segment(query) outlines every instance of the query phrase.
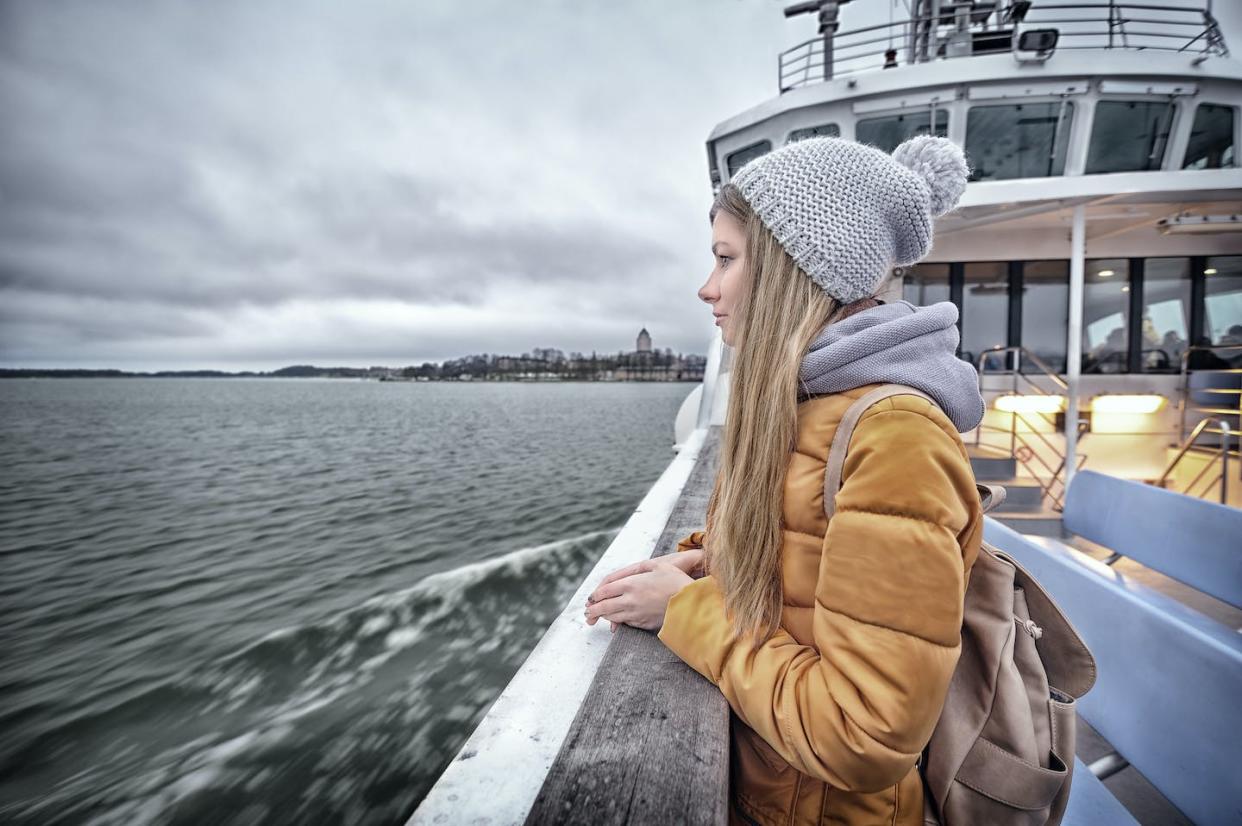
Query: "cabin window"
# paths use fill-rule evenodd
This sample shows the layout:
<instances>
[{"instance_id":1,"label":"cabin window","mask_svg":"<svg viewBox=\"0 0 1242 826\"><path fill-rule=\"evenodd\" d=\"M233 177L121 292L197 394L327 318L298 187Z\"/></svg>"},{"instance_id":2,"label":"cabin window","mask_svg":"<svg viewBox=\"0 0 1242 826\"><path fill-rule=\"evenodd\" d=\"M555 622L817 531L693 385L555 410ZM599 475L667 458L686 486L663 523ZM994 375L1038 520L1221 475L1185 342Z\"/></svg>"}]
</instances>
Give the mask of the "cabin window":
<instances>
[{"instance_id":1,"label":"cabin window","mask_svg":"<svg viewBox=\"0 0 1242 826\"><path fill-rule=\"evenodd\" d=\"M950 266L944 263L921 263L905 268L902 298L917 306L924 306L938 302L950 300Z\"/></svg>"},{"instance_id":2,"label":"cabin window","mask_svg":"<svg viewBox=\"0 0 1242 826\"><path fill-rule=\"evenodd\" d=\"M856 140L876 147L890 154L905 140L918 135L931 134L931 118L930 109L857 121L855 128ZM948 137L948 111L943 109L936 109L935 136Z\"/></svg>"},{"instance_id":3,"label":"cabin window","mask_svg":"<svg viewBox=\"0 0 1242 826\"><path fill-rule=\"evenodd\" d=\"M730 179L744 166L750 161L771 151L772 146L770 140L762 140L730 154L726 161Z\"/></svg>"},{"instance_id":4,"label":"cabin window","mask_svg":"<svg viewBox=\"0 0 1242 826\"><path fill-rule=\"evenodd\" d=\"M1174 258L1148 258L1143 261L1142 348L1140 363L1144 373L1179 372L1181 358L1189 342L1191 295L1190 260L1184 257Z\"/></svg>"},{"instance_id":5,"label":"cabin window","mask_svg":"<svg viewBox=\"0 0 1242 826\"><path fill-rule=\"evenodd\" d=\"M1008 345L1009 283L1007 262L971 262L965 264L961 319L961 357L978 366L980 354L988 348ZM994 355L987 358L983 368L993 370L1004 369L1008 361L1004 355Z\"/></svg>"},{"instance_id":6,"label":"cabin window","mask_svg":"<svg viewBox=\"0 0 1242 826\"><path fill-rule=\"evenodd\" d=\"M1024 261L1022 275L1021 344L1058 374L1066 372L1067 360L1069 262L1065 260ZM1022 361L1022 373L1038 373L1043 371L1032 362Z\"/></svg>"},{"instance_id":7,"label":"cabin window","mask_svg":"<svg viewBox=\"0 0 1242 826\"><path fill-rule=\"evenodd\" d=\"M796 129L790 132L786 140L786 144L809 137L817 137L821 136L836 137L840 137L840 127L835 123L830 123L821 125Z\"/></svg>"},{"instance_id":8,"label":"cabin window","mask_svg":"<svg viewBox=\"0 0 1242 826\"><path fill-rule=\"evenodd\" d=\"M1235 107L1223 105L1202 103L1198 105L1184 158L1183 169L1196 169L1235 167L1234 154Z\"/></svg>"},{"instance_id":9,"label":"cabin window","mask_svg":"<svg viewBox=\"0 0 1242 826\"><path fill-rule=\"evenodd\" d=\"M972 107L968 113L965 151L972 167L970 181L1061 176L1064 172L1074 105L1065 99L1057 102L978 106Z\"/></svg>"},{"instance_id":10,"label":"cabin window","mask_svg":"<svg viewBox=\"0 0 1242 826\"><path fill-rule=\"evenodd\" d=\"M1128 259L1096 259L1084 261L1083 312L1081 373L1113 373L1128 372L1129 274Z\"/></svg>"},{"instance_id":11,"label":"cabin window","mask_svg":"<svg viewBox=\"0 0 1242 826\"><path fill-rule=\"evenodd\" d=\"M1207 258L1204 273L1205 299L1205 327L1210 343L1214 345L1242 345L1242 256L1218 256ZM1234 367L1242 367L1242 347L1218 351L1216 355Z\"/></svg>"},{"instance_id":12,"label":"cabin window","mask_svg":"<svg viewBox=\"0 0 1242 826\"><path fill-rule=\"evenodd\" d=\"M1161 169L1174 112L1173 104L1167 102L1134 100L1126 101L1104 100L1096 104L1085 174L1155 170Z\"/></svg>"}]
</instances>

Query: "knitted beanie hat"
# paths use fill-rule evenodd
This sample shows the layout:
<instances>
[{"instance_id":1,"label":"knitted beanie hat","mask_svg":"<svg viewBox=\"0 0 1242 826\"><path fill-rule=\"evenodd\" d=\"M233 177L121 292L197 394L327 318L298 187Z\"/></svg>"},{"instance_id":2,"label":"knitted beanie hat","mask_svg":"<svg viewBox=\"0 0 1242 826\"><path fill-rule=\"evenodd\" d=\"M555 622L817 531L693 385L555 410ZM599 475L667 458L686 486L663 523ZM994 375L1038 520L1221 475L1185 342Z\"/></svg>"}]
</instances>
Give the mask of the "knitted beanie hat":
<instances>
[{"instance_id":1,"label":"knitted beanie hat","mask_svg":"<svg viewBox=\"0 0 1242 826\"><path fill-rule=\"evenodd\" d=\"M873 295L885 280L892 266L907 266L925 257L932 249L933 218L953 209L964 190L971 171L961 147L946 138L921 134L900 144L891 155L872 145L835 137L816 136L797 140L748 162L731 180L776 239L810 278L831 296L846 304Z\"/></svg>"}]
</instances>

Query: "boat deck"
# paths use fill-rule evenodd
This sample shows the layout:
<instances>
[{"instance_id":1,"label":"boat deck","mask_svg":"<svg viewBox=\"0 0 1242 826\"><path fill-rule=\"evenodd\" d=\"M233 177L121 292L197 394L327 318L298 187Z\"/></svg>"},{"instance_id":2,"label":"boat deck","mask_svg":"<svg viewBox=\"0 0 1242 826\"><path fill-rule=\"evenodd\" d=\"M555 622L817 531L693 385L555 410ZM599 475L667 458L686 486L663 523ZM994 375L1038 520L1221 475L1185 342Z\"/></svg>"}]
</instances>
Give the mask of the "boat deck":
<instances>
[{"instance_id":1,"label":"boat deck","mask_svg":"<svg viewBox=\"0 0 1242 826\"><path fill-rule=\"evenodd\" d=\"M731 711L718 690L669 652L654 635L625 626L619 628L526 823L572 822L581 811L593 811L606 823L650 822L724 823L728 776L728 728ZM678 539L702 527L717 463L719 426L713 427L652 555L671 553ZM1192 823L1131 765L1104 780L1105 787L1143 824L1188 824ZM1114 568L1234 628L1242 627L1242 612L1128 559L1121 559ZM1088 764L1115 750L1079 715L1078 757ZM1098 559L1111 551L1077 537L1066 540Z\"/></svg>"},{"instance_id":2,"label":"boat deck","mask_svg":"<svg viewBox=\"0 0 1242 826\"><path fill-rule=\"evenodd\" d=\"M665 822L720 825L728 822L730 708L718 689L675 656L652 633L621 625L611 638L598 638L608 625L584 626L580 603L603 575L631 561L613 557L610 549L487 716L409 823L454 822L464 814L477 823L578 823L588 811L594 824ZM678 540L702 527L718 461L720 425L712 425L678 457L631 519L649 522L630 544L630 559L673 553ZM1172 824L1191 822L1131 765L1102 782L1141 824ZM1114 566L1120 571L1232 627L1242 627L1242 613L1125 558ZM1078 757L1087 764L1115 750L1079 715ZM573 685L550 677L556 669L572 668L573 643L558 635L568 629L593 650L604 644L602 656L584 651ZM545 709L537 723L515 725L514 709L531 710L532 705ZM1110 551L1077 538L1066 540L1098 558Z\"/></svg>"}]
</instances>

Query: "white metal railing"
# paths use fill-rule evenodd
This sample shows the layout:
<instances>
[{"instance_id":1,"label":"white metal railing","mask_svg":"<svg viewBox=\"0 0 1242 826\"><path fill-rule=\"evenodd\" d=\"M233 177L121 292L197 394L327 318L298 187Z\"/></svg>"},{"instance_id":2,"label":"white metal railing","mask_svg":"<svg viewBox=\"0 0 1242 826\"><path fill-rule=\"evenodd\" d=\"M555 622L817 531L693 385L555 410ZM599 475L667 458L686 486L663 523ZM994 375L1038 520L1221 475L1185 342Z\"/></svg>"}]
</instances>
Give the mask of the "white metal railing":
<instances>
[{"instance_id":1,"label":"white metal railing","mask_svg":"<svg viewBox=\"0 0 1242 826\"><path fill-rule=\"evenodd\" d=\"M1191 406L1189 401L1191 390L1189 386L1189 378L1191 370L1189 363L1192 353L1205 353L1210 358L1217 351L1242 349L1242 344L1222 344L1210 345L1193 345L1187 348L1181 353L1180 362L1180 384L1178 438L1179 442L1184 442L1186 438L1186 418L1188 410ZM1220 392L1232 388L1194 388L1205 393ZM1218 369L1230 369L1228 362L1224 362L1222 367L1208 367L1194 368L1206 371ZM1239 395L1239 413L1242 413L1242 395Z\"/></svg>"},{"instance_id":2,"label":"white metal railing","mask_svg":"<svg viewBox=\"0 0 1242 826\"><path fill-rule=\"evenodd\" d=\"M1230 443L1231 437L1235 436L1226 420L1214 417L1206 417L1198 422L1189 437L1183 441L1177 454L1169 463L1155 484L1160 487L1165 487L1169 478L1177 466L1190 452L1201 435L1206 432L1210 423L1217 424L1221 437L1218 451L1204 462L1203 466L1181 493L1202 499L1216 482L1220 483L1219 498L1220 504L1228 504L1229 459L1231 454ZM1195 487L1216 461L1220 461L1220 473L1214 478L1198 493L1194 492Z\"/></svg>"},{"instance_id":3,"label":"white metal railing","mask_svg":"<svg viewBox=\"0 0 1242 826\"><path fill-rule=\"evenodd\" d=\"M1053 510L1062 511L1066 479L1067 451L1058 447L1020 413L1015 410L1010 412L1010 455L1024 466L1041 489L1042 495L1051 500ZM1041 374L1063 392L1068 392L1068 384L1044 361L1025 347L1000 345L980 351L976 364L980 393L984 392L985 376L1012 374L1011 395L1019 395L1019 380L1025 381L1028 388L1038 395L1053 396L1020 368L1024 358L1036 366ZM1032 436L1038 439L1058 461L1055 467L1042 457L1034 444L1017 430L1020 422ZM985 429L1003 433L1006 429L985 425L981 422L975 433L974 444L980 446L982 433ZM988 371L991 356L1002 356L1003 370ZM1080 454L1076 456L1073 471L1081 469L1086 457ZM1055 420L1044 413L1036 412L1045 423L1055 428ZM1082 437L1088 429L1081 421L1076 424L1077 436ZM1007 367L1012 354L1012 369ZM1041 470L1047 474L1046 478L1039 475Z\"/></svg>"},{"instance_id":4,"label":"white metal railing","mask_svg":"<svg viewBox=\"0 0 1242 826\"><path fill-rule=\"evenodd\" d=\"M1198 61L1208 56L1229 56L1228 48L1208 1L1204 8L1124 2L1098 2L1036 3L1021 9L1013 4L999 9L999 2L982 0L943 3L937 15L930 12L928 3L915 1L915 13L899 21L837 32L835 13L824 25L825 2L801 2L785 9L786 17L809 12L820 13L821 35L782 51L778 60L778 84L780 92L845 75L936 60L952 46L976 53L1012 52L1021 30L1056 29L1058 50L1113 49L1199 53Z\"/></svg>"},{"instance_id":5,"label":"white metal railing","mask_svg":"<svg viewBox=\"0 0 1242 826\"><path fill-rule=\"evenodd\" d=\"M497 826L525 821L598 670L612 637L608 622L587 626L583 610L588 596L605 576L617 569L650 558L694 468L720 407L716 396L723 353L718 329L709 347L709 362L705 371L695 428L679 445L676 454L503 691L499 695L407 822L411 826L452 823L466 823Z\"/></svg>"}]
</instances>

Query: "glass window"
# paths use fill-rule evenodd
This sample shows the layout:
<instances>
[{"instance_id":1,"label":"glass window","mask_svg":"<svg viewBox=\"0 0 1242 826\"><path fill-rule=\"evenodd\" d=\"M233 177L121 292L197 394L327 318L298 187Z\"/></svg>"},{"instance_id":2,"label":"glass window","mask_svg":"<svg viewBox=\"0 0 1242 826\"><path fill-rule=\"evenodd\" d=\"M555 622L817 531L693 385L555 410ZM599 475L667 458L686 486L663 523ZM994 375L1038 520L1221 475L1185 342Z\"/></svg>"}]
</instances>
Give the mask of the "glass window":
<instances>
[{"instance_id":1,"label":"glass window","mask_svg":"<svg viewBox=\"0 0 1242 826\"><path fill-rule=\"evenodd\" d=\"M1160 169L1173 117L1173 105L1167 102L1151 101L1123 101L1107 100L1096 103L1091 138L1085 170L1086 174Z\"/></svg>"},{"instance_id":2,"label":"glass window","mask_svg":"<svg viewBox=\"0 0 1242 826\"><path fill-rule=\"evenodd\" d=\"M1081 373L1116 373L1128 371L1129 272L1127 259L1097 259L1085 261L1083 305L1082 350Z\"/></svg>"},{"instance_id":3,"label":"glass window","mask_svg":"<svg viewBox=\"0 0 1242 826\"><path fill-rule=\"evenodd\" d=\"M1072 119L1073 105L1070 101L1058 102L979 106L972 107L968 113L965 151L973 168L970 181L1056 176L1063 175Z\"/></svg>"},{"instance_id":4,"label":"glass window","mask_svg":"<svg viewBox=\"0 0 1242 826\"><path fill-rule=\"evenodd\" d=\"M746 163L771 151L771 142L766 139L750 145L727 156L728 177L732 178Z\"/></svg>"},{"instance_id":5,"label":"glass window","mask_svg":"<svg viewBox=\"0 0 1242 826\"><path fill-rule=\"evenodd\" d=\"M1205 275L1205 325L1210 344L1215 345L1242 345L1242 256L1218 256L1206 258ZM1218 351L1216 355L1234 367L1242 367L1242 347Z\"/></svg>"},{"instance_id":6,"label":"glass window","mask_svg":"<svg viewBox=\"0 0 1242 826\"><path fill-rule=\"evenodd\" d=\"M961 357L977 365L980 354L986 349L1008 344L1008 266L1006 262L973 262L964 264L964 278L961 343ZM1007 359L1000 356L989 357L984 369L1003 369Z\"/></svg>"},{"instance_id":7,"label":"glass window","mask_svg":"<svg viewBox=\"0 0 1242 826\"><path fill-rule=\"evenodd\" d=\"M950 300L950 266L944 263L922 263L905 268L902 298L917 306L924 306L942 301Z\"/></svg>"},{"instance_id":8,"label":"glass window","mask_svg":"<svg viewBox=\"0 0 1242 826\"><path fill-rule=\"evenodd\" d=\"M1021 345L1047 364L1054 373L1066 372L1068 317L1069 262L1065 260L1026 261L1023 266L1023 280ZM1034 373L1043 372L1035 365L1027 361L1022 363L1022 373Z\"/></svg>"},{"instance_id":9,"label":"glass window","mask_svg":"<svg viewBox=\"0 0 1242 826\"><path fill-rule=\"evenodd\" d=\"M1230 167L1234 166L1234 117L1235 107L1230 106L1204 103L1197 107L1184 159L1183 168L1201 169Z\"/></svg>"},{"instance_id":10,"label":"glass window","mask_svg":"<svg viewBox=\"0 0 1242 826\"><path fill-rule=\"evenodd\" d=\"M856 140L879 148L886 152L891 153L904 141L917 135L929 134L931 121L930 110L919 111L862 120L856 123ZM947 137L948 129L948 111L943 109L936 109L936 136Z\"/></svg>"},{"instance_id":11,"label":"glass window","mask_svg":"<svg viewBox=\"0 0 1242 826\"><path fill-rule=\"evenodd\" d=\"M789 143L809 137L821 136L836 137L840 137L840 129L838 125L834 123L796 129L791 132L787 138L786 143Z\"/></svg>"},{"instance_id":12,"label":"glass window","mask_svg":"<svg viewBox=\"0 0 1242 826\"><path fill-rule=\"evenodd\" d=\"M1147 258L1144 263L1144 269L1141 366L1144 372L1179 372L1182 355L1188 343L1191 294L1190 263L1189 258Z\"/></svg>"}]
</instances>

